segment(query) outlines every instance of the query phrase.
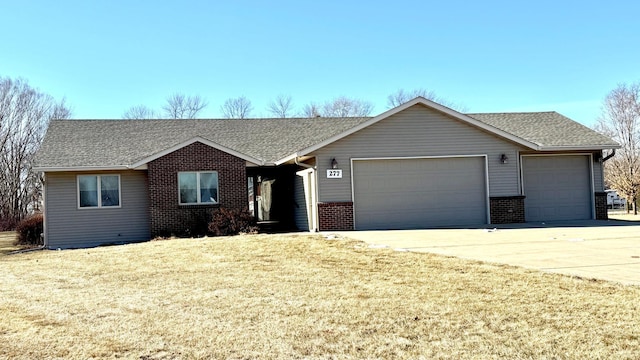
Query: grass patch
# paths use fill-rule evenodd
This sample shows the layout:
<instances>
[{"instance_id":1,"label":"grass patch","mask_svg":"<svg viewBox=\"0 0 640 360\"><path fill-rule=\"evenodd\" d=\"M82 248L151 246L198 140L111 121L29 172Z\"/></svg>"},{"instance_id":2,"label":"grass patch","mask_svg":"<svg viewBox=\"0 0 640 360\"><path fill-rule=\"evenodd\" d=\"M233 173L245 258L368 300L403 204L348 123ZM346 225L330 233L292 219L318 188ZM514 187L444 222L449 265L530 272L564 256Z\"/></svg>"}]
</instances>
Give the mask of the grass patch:
<instances>
[{"instance_id":1,"label":"grass patch","mask_svg":"<svg viewBox=\"0 0 640 360\"><path fill-rule=\"evenodd\" d=\"M0 358L77 358L193 359L204 358L249 359L410 358L459 359L601 358L634 359L640 358L640 288L439 256L368 248L365 244L349 240L329 241L317 236L253 235L227 238L157 241L133 245L64 251L43 251L0 257Z\"/></svg>"},{"instance_id":2,"label":"grass patch","mask_svg":"<svg viewBox=\"0 0 640 360\"><path fill-rule=\"evenodd\" d=\"M0 232L0 256L8 254L14 251L20 250L22 247L14 245L16 238L16 232Z\"/></svg>"}]
</instances>

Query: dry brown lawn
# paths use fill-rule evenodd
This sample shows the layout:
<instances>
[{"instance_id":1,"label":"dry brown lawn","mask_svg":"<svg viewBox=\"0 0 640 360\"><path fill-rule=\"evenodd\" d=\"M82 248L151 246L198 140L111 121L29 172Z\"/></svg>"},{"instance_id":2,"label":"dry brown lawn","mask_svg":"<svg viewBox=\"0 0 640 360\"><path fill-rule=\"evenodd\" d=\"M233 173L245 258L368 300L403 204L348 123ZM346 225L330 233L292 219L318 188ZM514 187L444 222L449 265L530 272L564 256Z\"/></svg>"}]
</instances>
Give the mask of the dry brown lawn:
<instances>
[{"instance_id":1,"label":"dry brown lawn","mask_svg":"<svg viewBox=\"0 0 640 360\"><path fill-rule=\"evenodd\" d=\"M16 232L0 232L0 256L8 254L12 252L20 249L20 247L13 244L16 240Z\"/></svg>"},{"instance_id":2,"label":"dry brown lawn","mask_svg":"<svg viewBox=\"0 0 640 360\"><path fill-rule=\"evenodd\" d=\"M426 254L369 248L363 243L347 240L328 240L316 235L257 235L226 238L165 240L132 245L61 251L40 251L0 257L0 358L53 359L127 358L132 359L403 359L640 359L640 288Z\"/></svg>"}]
</instances>

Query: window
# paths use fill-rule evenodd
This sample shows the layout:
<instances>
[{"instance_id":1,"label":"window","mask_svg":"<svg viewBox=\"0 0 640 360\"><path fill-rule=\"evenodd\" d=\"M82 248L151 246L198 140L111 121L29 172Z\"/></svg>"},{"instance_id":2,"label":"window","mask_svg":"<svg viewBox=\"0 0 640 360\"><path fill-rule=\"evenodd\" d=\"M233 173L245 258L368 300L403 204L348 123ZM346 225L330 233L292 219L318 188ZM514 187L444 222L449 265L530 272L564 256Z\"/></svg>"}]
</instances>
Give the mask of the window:
<instances>
[{"instance_id":1,"label":"window","mask_svg":"<svg viewBox=\"0 0 640 360\"><path fill-rule=\"evenodd\" d=\"M78 204L79 208L91 208L114 207L120 207L120 175L81 175L77 177L78 185Z\"/></svg>"},{"instance_id":2,"label":"window","mask_svg":"<svg viewBox=\"0 0 640 360\"><path fill-rule=\"evenodd\" d=\"M218 176L217 172L182 172L178 174L179 196L179 204L218 204Z\"/></svg>"}]
</instances>

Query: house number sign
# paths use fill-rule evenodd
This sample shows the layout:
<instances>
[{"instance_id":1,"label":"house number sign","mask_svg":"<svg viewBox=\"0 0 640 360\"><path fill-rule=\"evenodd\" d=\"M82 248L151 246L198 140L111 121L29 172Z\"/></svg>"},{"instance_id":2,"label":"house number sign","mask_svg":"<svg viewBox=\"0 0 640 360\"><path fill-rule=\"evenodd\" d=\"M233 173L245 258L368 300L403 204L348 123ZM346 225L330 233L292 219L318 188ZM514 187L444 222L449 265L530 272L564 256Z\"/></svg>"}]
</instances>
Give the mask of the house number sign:
<instances>
[{"instance_id":1,"label":"house number sign","mask_svg":"<svg viewBox=\"0 0 640 360\"><path fill-rule=\"evenodd\" d=\"M328 169L327 172L327 178L342 178L342 170L340 169Z\"/></svg>"}]
</instances>

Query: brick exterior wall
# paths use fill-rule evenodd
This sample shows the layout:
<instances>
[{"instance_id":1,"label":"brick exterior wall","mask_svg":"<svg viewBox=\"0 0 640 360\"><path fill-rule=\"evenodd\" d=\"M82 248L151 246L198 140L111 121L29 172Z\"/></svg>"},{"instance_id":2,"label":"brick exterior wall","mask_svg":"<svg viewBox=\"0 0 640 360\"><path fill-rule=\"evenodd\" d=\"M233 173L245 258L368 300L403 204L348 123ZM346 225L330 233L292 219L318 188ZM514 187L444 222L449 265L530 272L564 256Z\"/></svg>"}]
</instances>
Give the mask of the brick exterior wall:
<instances>
[{"instance_id":1,"label":"brick exterior wall","mask_svg":"<svg viewBox=\"0 0 640 360\"><path fill-rule=\"evenodd\" d=\"M525 196L509 196L507 197L490 197L490 210L491 214L490 216L492 224L525 223L525 217L524 202Z\"/></svg>"},{"instance_id":2,"label":"brick exterior wall","mask_svg":"<svg viewBox=\"0 0 640 360\"><path fill-rule=\"evenodd\" d=\"M594 196L595 202L595 210L596 220L608 220L607 197L607 192L595 192Z\"/></svg>"},{"instance_id":3,"label":"brick exterior wall","mask_svg":"<svg viewBox=\"0 0 640 360\"><path fill-rule=\"evenodd\" d=\"M353 219L353 202L318 202L319 231L334 231L353 230L354 226Z\"/></svg>"},{"instance_id":4,"label":"brick exterior wall","mask_svg":"<svg viewBox=\"0 0 640 360\"><path fill-rule=\"evenodd\" d=\"M206 225L210 220L212 210L220 206L236 209L242 209L248 207L246 164L244 160L204 144L196 142L148 163L148 179L150 203L150 227L152 237L175 235L198 235L206 231ZM218 187L219 205L179 205L178 194L178 173L184 171L218 171Z\"/></svg>"}]
</instances>

